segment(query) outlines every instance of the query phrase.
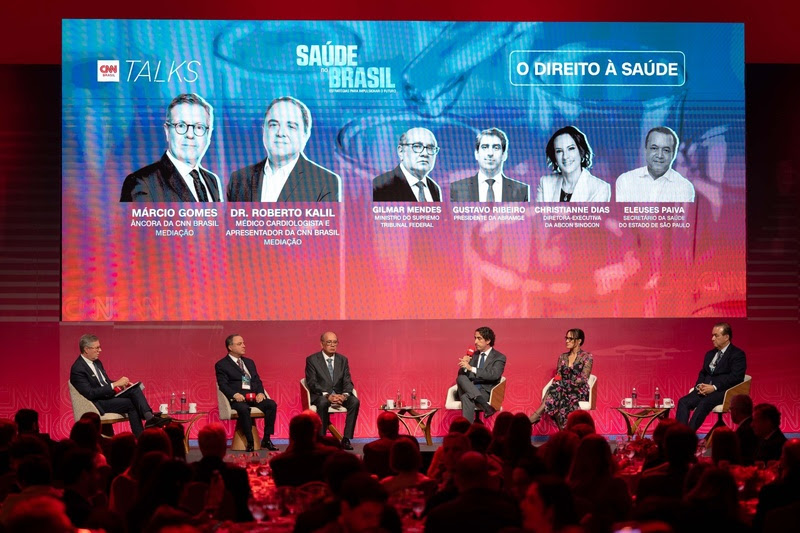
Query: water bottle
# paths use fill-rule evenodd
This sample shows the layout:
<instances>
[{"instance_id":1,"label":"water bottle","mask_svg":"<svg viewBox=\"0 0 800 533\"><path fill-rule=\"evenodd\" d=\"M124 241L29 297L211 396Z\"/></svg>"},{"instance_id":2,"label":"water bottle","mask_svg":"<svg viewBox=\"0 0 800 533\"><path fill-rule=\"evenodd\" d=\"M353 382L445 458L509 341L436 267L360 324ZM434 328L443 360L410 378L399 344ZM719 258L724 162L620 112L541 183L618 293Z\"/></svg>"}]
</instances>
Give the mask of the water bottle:
<instances>
[{"instance_id":1,"label":"water bottle","mask_svg":"<svg viewBox=\"0 0 800 533\"><path fill-rule=\"evenodd\" d=\"M176 393L174 392L172 393L171 394L170 400L169 411L170 413L174 413L176 410Z\"/></svg>"},{"instance_id":2,"label":"water bottle","mask_svg":"<svg viewBox=\"0 0 800 533\"><path fill-rule=\"evenodd\" d=\"M416 389L414 388L412 388L411 397L411 405L412 409L415 407L416 403Z\"/></svg>"},{"instance_id":3,"label":"water bottle","mask_svg":"<svg viewBox=\"0 0 800 533\"><path fill-rule=\"evenodd\" d=\"M396 399L396 407L397 409L401 409L403 407L402 405L402 401L400 389L398 389Z\"/></svg>"},{"instance_id":4,"label":"water bottle","mask_svg":"<svg viewBox=\"0 0 800 533\"><path fill-rule=\"evenodd\" d=\"M654 397L654 403L655 403L654 407L656 408L660 408L661 404L661 395L660 391L658 387L655 388Z\"/></svg>"},{"instance_id":5,"label":"water bottle","mask_svg":"<svg viewBox=\"0 0 800 533\"><path fill-rule=\"evenodd\" d=\"M631 395L631 399L633 407L637 406L637 392L635 387L633 387Z\"/></svg>"},{"instance_id":6,"label":"water bottle","mask_svg":"<svg viewBox=\"0 0 800 533\"><path fill-rule=\"evenodd\" d=\"M180 403L181 401L181 408L180 412L184 413L188 412L186 392L182 392L181 398Z\"/></svg>"}]
</instances>

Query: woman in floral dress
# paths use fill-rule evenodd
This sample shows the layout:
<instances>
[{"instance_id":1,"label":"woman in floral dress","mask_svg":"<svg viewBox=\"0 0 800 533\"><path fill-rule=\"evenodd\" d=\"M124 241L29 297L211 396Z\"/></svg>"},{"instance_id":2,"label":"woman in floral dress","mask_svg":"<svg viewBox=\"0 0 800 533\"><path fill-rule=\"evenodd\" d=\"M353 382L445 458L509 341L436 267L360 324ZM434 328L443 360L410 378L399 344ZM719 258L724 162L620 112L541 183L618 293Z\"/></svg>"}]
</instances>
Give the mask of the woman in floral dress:
<instances>
[{"instance_id":1,"label":"woman in floral dress","mask_svg":"<svg viewBox=\"0 0 800 533\"><path fill-rule=\"evenodd\" d=\"M540 406L530 417L532 423L537 423L545 412L552 417L561 430L565 427L568 415L572 412L579 409L579 401L589 401L589 378L591 374L593 363L593 357L591 353L581 350L586 336L582 330L577 328L568 330L565 336L566 347L568 351L560 355L557 362L556 374Z\"/></svg>"}]
</instances>

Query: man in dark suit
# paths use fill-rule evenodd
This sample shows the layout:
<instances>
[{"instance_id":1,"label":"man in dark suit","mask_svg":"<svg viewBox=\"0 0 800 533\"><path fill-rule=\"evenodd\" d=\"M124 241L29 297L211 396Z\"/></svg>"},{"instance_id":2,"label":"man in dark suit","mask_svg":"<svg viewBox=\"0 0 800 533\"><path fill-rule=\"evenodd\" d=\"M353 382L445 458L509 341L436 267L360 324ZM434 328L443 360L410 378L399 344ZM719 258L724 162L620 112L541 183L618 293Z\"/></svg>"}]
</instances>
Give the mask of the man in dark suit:
<instances>
[{"instance_id":1,"label":"man in dark suit","mask_svg":"<svg viewBox=\"0 0 800 533\"><path fill-rule=\"evenodd\" d=\"M246 401L245 395L249 393L256 393L254 406L261 410L264 414L264 433L261 446L271 451L276 451L277 447L271 442L277 411L277 405L275 401L267 397L264 387L253 360L245 357L245 344L241 335L235 334L228 336L225 341L228 354L215 364L215 370L218 387L229 400L233 409L238 413L238 423L247 440L247 451L253 451L254 445L252 430L252 420L250 414L251 404Z\"/></svg>"},{"instance_id":2,"label":"man in dark suit","mask_svg":"<svg viewBox=\"0 0 800 533\"><path fill-rule=\"evenodd\" d=\"M377 177L373 181L373 202L441 202L441 190L438 185L429 175L435 164L436 156L440 149L433 133L425 128L411 128L400 137L397 148L397 152L400 162L396 168Z\"/></svg>"},{"instance_id":3,"label":"man in dark suit","mask_svg":"<svg viewBox=\"0 0 800 533\"><path fill-rule=\"evenodd\" d=\"M380 439L364 444L363 453L364 464L368 472L375 475L380 479L392 475L392 470L390 464L390 455L392 446L398 438L399 434L399 419L396 413L389 411L381 411L377 419L377 426Z\"/></svg>"},{"instance_id":4,"label":"man in dark suit","mask_svg":"<svg viewBox=\"0 0 800 533\"><path fill-rule=\"evenodd\" d=\"M263 127L263 142L268 157L253 165L237 170L231 175L227 192L228 201L245 202L340 202L342 197L340 176L305 158L303 151L310 137L312 122L310 111L304 103L292 97L287 96L274 99L268 106Z\"/></svg>"},{"instance_id":5,"label":"man in dark suit","mask_svg":"<svg viewBox=\"0 0 800 533\"><path fill-rule=\"evenodd\" d=\"M218 176L201 166L201 161L209 146L213 129L213 107L196 93L178 95L168 106L166 120L163 126L168 148L159 161L140 169L126 177L121 191L120 202L220 202L222 186Z\"/></svg>"},{"instance_id":6,"label":"man in dark suit","mask_svg":"<svg viewBox=\"0 0 800 533\"><path fill-rule=\"evenodd\" d=\"M689 425L693 430L697 431L713 408L723 402L725 391L743 381L746 370L746 359L745 352L731 344L732 332L730 325L723 322L715 325L712 330L712 341L714 348L705 354L703 366L699 374L693 391L679 400L676 415L678 421ZM694 410L690 418L689 413Z\"/></svg>"},{"instance_id":7,"label":"man in dark suit","mask_svg":"<svg viewBox=\"0 0 800 533\"><path fill-rule=\"evenodd\" d=\"M783 447L787 439L780 429L781 414L777 407L771 404L763 403L755 406L753 410L752 425L753 431L757 438L757 443L755 455L755 461L762 461L767 464L770 461L776 461L780 459Z\"/></svg>"},{"instance_id":8,"label":"man in dark suit","mask_svg":"<svg viewBox=\"0 0 800 533\"><path fill-rule=\"evenodd\" d=\"M143 430L142 419L146 420L145 427L158 427L168 424L171 419L158 413L154 414L145 397L140 387L132 387L122 395L116 397L115 389L127 387L131 384L130 380L124 376L113 382L107 374L102 363L99 359L101 348L99 339L96 335L86 334L80 337L79 344L80 354L71 367L70 382L77 390L83 396L94 403L101 415L107 412L128 415L131 431L137 436L141 434Z\"/></svg>"},{"instance_id":9,"label":"man in dark suit","mask_svg":"<svg viewBox=\"0 0 800 533\"><path fill-rule=\"evenodd\" d=\"M753 430L752 425L753 403L751 397L745 394L741 394L733 397L730 406L730 414L732 422L738 425L735 432L739 440L742 464L748 466L753 464L758 440Z\"/></svg>"},{"instance_id":10,"label":"man in dark suit","mask_svg":"<svg viewBox=\"0 0 800 533\"><path fill-rule=\"evenodd\" d=\"M459 180L451 184L450 191L450 199L454 202L528 202L530 186L521 182L510 178L503 174L503 167L508 155L508 139L505 133L497 128L490 128L480 132L476 138L474 155L479 167L478 173L471 177Z\"/></svg>"},{"instance_id":11,"label":"man in dark suit","mask_svg":"<svg viewBox=\"0 0 800 533\"><path fill-rule=\"evenodd\" d=\"M322 421L321 431L323 436L329 425L329 407L338 408L344 407L347 411L344 434L341 442L343 450L353 450L350 441L353 437L360 404L358 399L354 394L348 359L337 351L339 341L335 333L330 331L323 334L320 339L322 351L309 355L306 359L305 373L306 385L310 392L312 405L316 406L319 415Z\"/></svg>"},{"instance_id":12,"label":"man in dark suit","mask_svg":"<svg viewBox=\"0 0 800 533\"><path fill-rule=\"evenodd\" d=\"M491 388L500 382L506 362L506 356L493 348L496 337L494 332L488 327L480 327L474 333L475 351L472 357L464 355L459 362L459 369L456 383L458 387L458 396L462 404L462 415L471 422L475 419L475 405L480 405L486 418L490 417L497 411L488 403Z\"/></svg>"}]
</instances>

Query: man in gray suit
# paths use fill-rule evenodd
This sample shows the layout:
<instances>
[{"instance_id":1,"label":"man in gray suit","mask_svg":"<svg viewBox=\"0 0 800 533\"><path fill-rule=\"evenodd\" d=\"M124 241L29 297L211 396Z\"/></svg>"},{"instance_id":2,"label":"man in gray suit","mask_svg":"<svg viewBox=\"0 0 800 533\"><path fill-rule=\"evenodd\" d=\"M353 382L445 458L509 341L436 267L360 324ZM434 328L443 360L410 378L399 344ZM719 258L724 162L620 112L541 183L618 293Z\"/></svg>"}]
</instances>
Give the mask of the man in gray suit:
<instances>
[{"instance_id":1,"label":"man in gray suit","mask_svg":"<svg viewBox=\"0 0 800 533\"><path fill-rule=\"evenodd\" d=\"M358 399L353 393L353 385L350 372L348 359L337 351L339 341L337 335L330 331L323 334L320 339L322 351L309 355L306 359L305 373L306 385L310 392L312 404L317 407L317 412L322 421L322 435L324 436L329 424L329 410L331 406L347 409L345 429L341 443L345 450L353 450L350 441L353 437L360 405Z\"/></svg>"},{"instance_id":2,"label":"man in gray suit","mask_svg":"<svg viewBox=\"0 0 800 533\"><path fill-rule=\"evenodd\" d=\"M474 155L480 169L476 175L452 183L450 190L450 199L454 202L529 202L529 185L507 177L503 173L503 167L508 155L508 139L506 134L498 128L492 128L481 131L476 137Z\"/></svg>"},{"instance_id":3,"label":"man in gray suit","mask_svg":"<svg viewBox=\"0 0 800 533\"><path fill-rule=\"evenodd\" d=\"M476 404L480 406L486 418L491 417L497 410L488 403L491 388L500 382L506 362L506 356L493 348L496 337L492 329L488 327L480 327L474 333L475 350L472 356L463 356L459 362L459 369L456 382L458 395L462 405L462 415L470 422L474 421Z\"/></svg>"}]
</instances>

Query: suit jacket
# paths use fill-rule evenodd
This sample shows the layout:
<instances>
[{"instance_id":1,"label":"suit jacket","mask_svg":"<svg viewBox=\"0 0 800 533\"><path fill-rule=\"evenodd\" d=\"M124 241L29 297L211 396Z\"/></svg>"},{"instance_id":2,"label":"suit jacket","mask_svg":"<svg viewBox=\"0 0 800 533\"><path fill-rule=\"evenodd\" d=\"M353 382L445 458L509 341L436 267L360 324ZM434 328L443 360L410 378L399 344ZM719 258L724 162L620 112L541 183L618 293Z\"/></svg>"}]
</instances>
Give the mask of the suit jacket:
<instances>
[{"instance_id":1,"label":"suit jacket","mask_svg":"<svg viewBox=\"0 0 800 533\"><path fill-rule=\"evenodd\" d=\"M339 176L309 160L301 153L278 198L277 202L338 202L342 201L341 186L341 180ZM261 202L263 174L267 159L238 170L231 174L227 190L227 200L234 202Z\"/></svg>"},{"instance_id":2,"label":"suit jacket","mask_svg":"<svg viewBox=\"0 0 800 533\"><path fill-rule=\"evenodd\" d=\"M363 448L363 457L364 465L369 473L376 475L380 479L393 474L390 464L390 453L393 445L397 439L392 439L385 437L379 439L365 444Z\"/></svg>"},{"instance_id":3,"label":"suit jacket","mask_svg":"<svg viewBox=\"0 0 800 533\"><path fill-rule=\"evenodd\" d=\"M225 489L230 492L235 503L236 515L236 520L241 522L253 520L247 504L251 493L248 475L246 469L227 463L219 457L207 456L200 460L190 464L193 473L192 479L199 482L210 483L214 470L219 471L225 485Z\"/></svg>"},{"instance_id":4,"label":"suit jacket","mask_svg":"<svg viewBox=\"0 0 800 533\"><path fill-rule=\"evenodd\" d=\"M310 392L312 402L316 401L323 393L352 394L353 389L353 385L349 368L348 358L337 352L334 357L334 375L332 380L326 363L321 351L310 355L306 359L305 373L306 385Z\"/></svg>"},{"instance_id":5,"label":"suit jacket","mask_svg":"<svg viewBox=\"0 0 800 533\"><path fill-rule=\"evenodd\" d=\"M102 373L106 383L102 385L82 356L78 356L77 360L73 363L70 373L70 382L78 391L83 396L94 403L101 415L106 413L96 402L99 400L109 399L114 397L115 393L111 385L112 381L104 369L102 362L98 358L94 363L98 372Z\"/></svg>"},{"instance_id":6,"label":"suit jacket","mask_svg":"<svg viewBox=\"0 0 800 533\"><path fill-rule=\"evenodd\" d=\"M695 386L703 383L715 385L718 391L724 391L744 381L746 369L746 359L745 352L731 343L726 350L724 355L717 363L714 371L712 372L709 365L717 352L717 349L710 350L705 354L703 366L698 376Z\"/></svg>"},{"instance_id":7,"label":"suit jacket","mask_svg":"<svg viewBox=\"0 0 800 533\"><path fill-rule=\"evenodd\" d=\"M460 368L458 373L467 375L473 383L481 389L487 391L500 382L506 362L506 356L498 351L494 347L487 357L483 368L477 368L479 363L480 356L480 352L476 351L473 355L469 365L476 368L477 373L469 372L462 368Z\"/></svg>"},{"instance_id":8,"label":"suit jacket","mask_svg":"<svg viewBox=\"0 0 800 533\"><path fill-rule=\"evenodd\" d=\"M237 364L227 355L215 364L216 379L220 390L224 393L227 398L231 399L236 393L245 394L249 392L266 394L264 387L253 360L245 357L241 358L246 368L251 376L251 389L248 391L242 389L242 377L244 374Z\"/></svg>"},{"instance_id":9,"label":"suit jacket","mask_svg":"<svg viewBox=\"0 0 800 533\"><path fill-rule=\"evenodd\" d=\"M748 466L753 464L758 441L758 439L754 433L751 425L752 421L752 417L749 417L741 422L736 429L735 432L739 440L742 464Z\"/></svg>"},{"instance_id":10,"label":"suit jacket","mask_svg":"<svg viewBox=\"0 0 800 533\"><path fill-rule=\"evenodd\" d=\"M471 177L459 180L451 184L450 189L450 200L454 202L479 202L479 191L478 174ZM529 185L502 175L502 202L529 202Z\"/></svg>"},{"instance_id":11,"label":"suit jacket","mask_svg":"<svg viewBox=\"0 0 800 533\"><path fill-rule=\"evenodd\" d=\"M165 152L160 160L140 169L126 177L121 190L120 202L197 202L187 184ZM220 201L219 178L213 173L199 166L201 177L211 193L211 199L216 202Z\"/></svg>"},{"instance_id":12,"label":"suit jacket","mask_svg":"<svg viewBox=\"0 0 800 533\"><path fill-rule=\"evenodd\" d=\"M511 497L497 491L486 489L470 489L459 495L453 500L432 508L425 522L425 532L436 532L449 533L455 531L479 531L483 533L495 532L507 528L518 529L522 523L522 517L518 506Z\"/></svg>"},{"instance_id":13,"label":"suit jacket","mask_svg":"<svg viewBox=\"0 0 800 533\"><path fill-rule=\"evenodd\" d=\"M778 429L765 439L758 438L755 456L755 461L762 461L766 463L770 461L778 461L781 457L783 447L787 440L786 436Z\"/></svg>"},{"instance_id":14,"label":"suit jacket","mask_svg":"<svg viewBox=\"0 0 800 533\"><path fill-rule=\"evenodd\" d=\"M381 175L373 179L373 202L387 202L391 201L404 202L416 202L417 199L414 192L405 177L399 165L392 170ZM441 202L441 189L433 179L428 176L426 182L434 202Z\"/></svg>"},{"instance_id":15,"label":"suit jacket","mask_svg":"<svg viewBox=\"0 0 800 533\"><path fill-rule=\"evenodd\" d=\"M609 202L611 197L610 185L606 182L591 175L588 170L583 169L576 184L570 202ZM559 202L564 177L560 175L549 175L541 178L537 187L536 202Z\"/></svg>"}]
</instances>

